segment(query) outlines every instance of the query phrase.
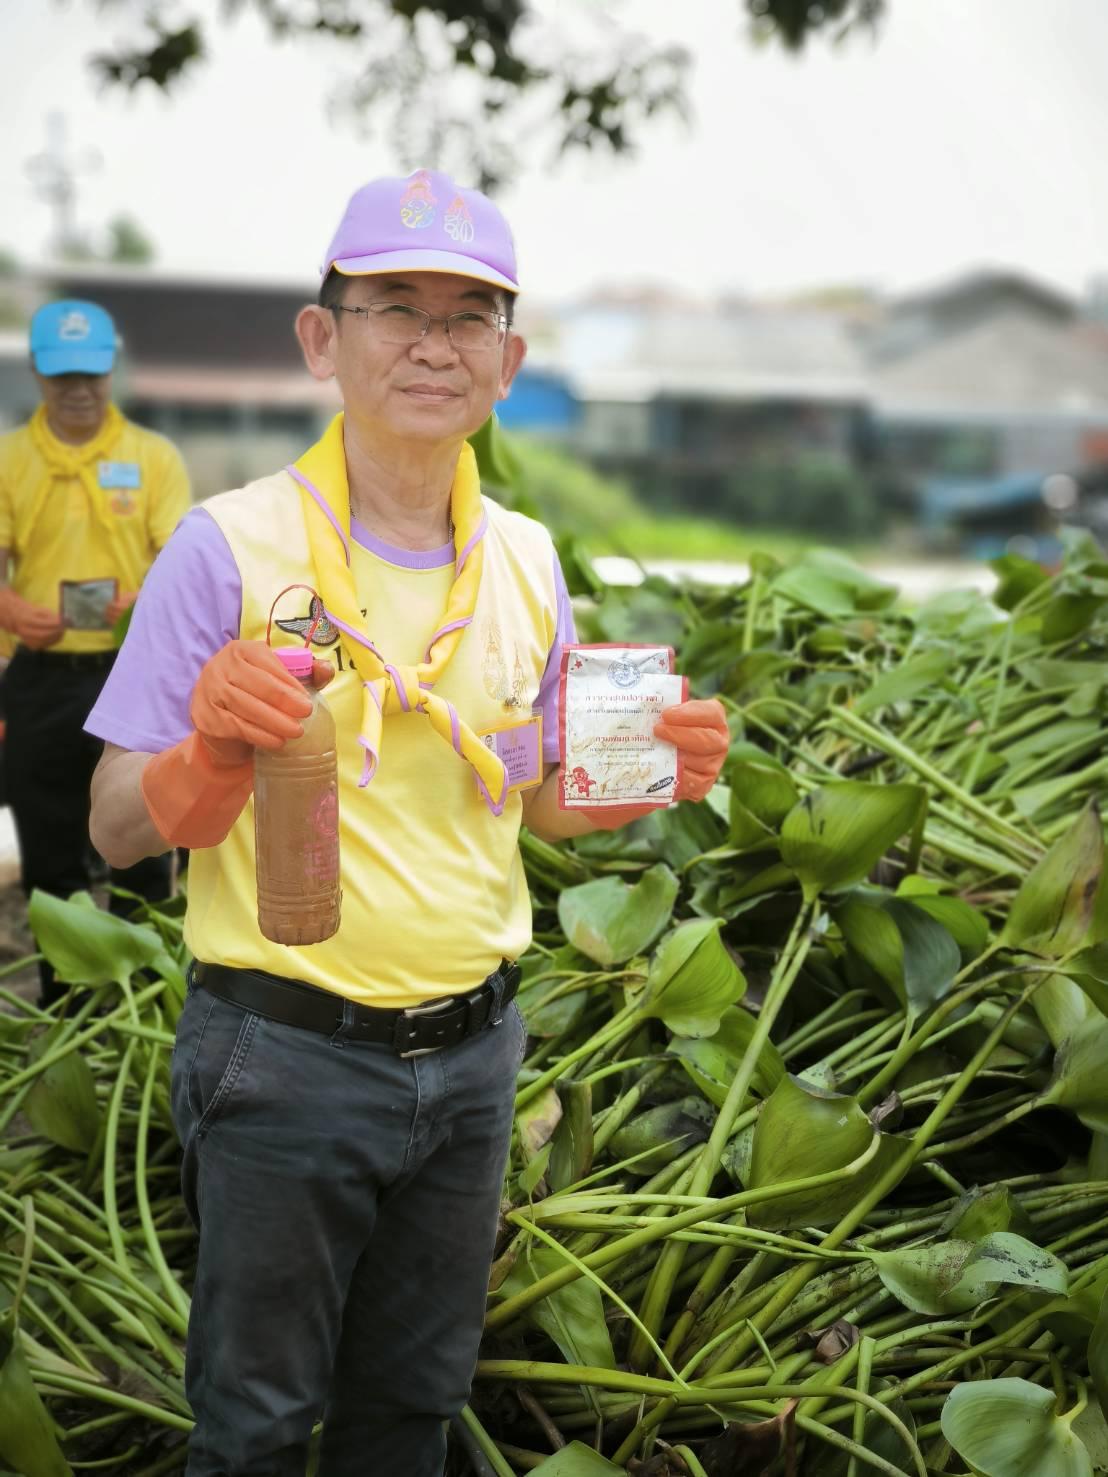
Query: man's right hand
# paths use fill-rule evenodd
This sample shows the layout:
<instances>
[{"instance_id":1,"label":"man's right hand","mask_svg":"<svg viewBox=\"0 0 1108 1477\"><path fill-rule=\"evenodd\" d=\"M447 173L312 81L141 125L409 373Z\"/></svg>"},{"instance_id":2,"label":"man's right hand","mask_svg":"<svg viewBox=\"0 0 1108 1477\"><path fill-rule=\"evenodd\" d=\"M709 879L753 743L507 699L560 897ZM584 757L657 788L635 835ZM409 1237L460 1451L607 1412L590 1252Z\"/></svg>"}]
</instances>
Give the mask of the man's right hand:
<instances>
[{"instance_id":1,"label":"man's right hand","mask_svg":"<svg viewBox=\"0 0 1108 1477\"><path fill-rule=\"evenodd\" d=\"M29 602L9 587L0 589L0 625L14 634L20 644L33 650L45 649L57 643L66 631L58 612Z\"/></svg>"},{"instance_id":2,"label":"man's right hand","mask_svg":"<svg viewBox=\"0 0 1108 1477\"><path fill-rule=\"evenodd\" d=\"M232 640L206 662L194 688L190 705L190 718L215 767L222 768L239 766L252 759L253 749L275 750L303 734L302 721L311 711L311 702L296 679L288 673L274 651L261 641ZM316 661L313 668L313 684L321 688L334 674L329 663Z\"/></svg>"},{"instance_id":3,"label":"man's right hand","mask_svg":"<svg viewBox=\"0 0 1108 1477\"><path fill-rule=\"evenodd\" d=\"M302 721L311 712L311 703L298 681L290 675L274 652L264 642L233 640L212 656L202 668L191 697L190 717L195 729L183 741L147 760L141 775L141 793L149 816L160 836L170 844L199 849L222 843L245 806L253 787L253 757L255 749L274 750L303 734ZM313 667L313 685L321 688L335 673L329 663L317 660Z\"/></svg>"}]
</instances>

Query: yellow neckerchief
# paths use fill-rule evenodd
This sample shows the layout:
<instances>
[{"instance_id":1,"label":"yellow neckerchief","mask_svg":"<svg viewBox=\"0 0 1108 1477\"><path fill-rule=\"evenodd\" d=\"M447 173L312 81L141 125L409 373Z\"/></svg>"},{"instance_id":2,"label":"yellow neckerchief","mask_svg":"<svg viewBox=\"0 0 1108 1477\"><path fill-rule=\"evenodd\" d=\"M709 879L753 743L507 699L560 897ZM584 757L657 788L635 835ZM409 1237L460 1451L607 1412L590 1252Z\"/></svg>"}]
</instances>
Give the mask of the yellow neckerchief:
<instances>
[{"instance_id":1,"label":"yellow neckerchief","mask_svg":"<svg viewBox=\"0 0 1108 1477\"><path fill-rule=\"evenodd\" d=\"M344 416L338 413L320 440L287 469L300 488L303 514L318 586L327 616L340 631L342 643L362 678L364 690L360 742L367 753L359 785L367 785L377 770L385 716L417 710L429 719L436 733L473 767L481 793L493 814L502 813L509 784L503 763L460 718L454 706L431 690L444 672L474 615L483 567L483 539L487 525L474 453L467 442L461 449L450 497L456 555L455 577L440 624L429 641L423 661L414 666L391 665L375 647L364 625L350 562L350 503L343 434Z\"/></svg>"},{"instance_id":2,"label":"yellow neckerchief","mask_svg":"<svg viewBox=\"0 0 1108 1477\"><path fill-rule=\"evenodd\" d=\"M93 438L78 445L70 445L56 437L49 425L45 405L40 405L31 418L29 425L32 441L48 467L49 475L35 491L20 520L20 535L29 536L35 525L55 482L78 479L87 494L93 513L114 543L118 531L117 522L110 513L105 492L99 482L98 463L108 458L125 427L125 420L114 404L108 404L102 425Z\"/></svg>"}]
</instances>

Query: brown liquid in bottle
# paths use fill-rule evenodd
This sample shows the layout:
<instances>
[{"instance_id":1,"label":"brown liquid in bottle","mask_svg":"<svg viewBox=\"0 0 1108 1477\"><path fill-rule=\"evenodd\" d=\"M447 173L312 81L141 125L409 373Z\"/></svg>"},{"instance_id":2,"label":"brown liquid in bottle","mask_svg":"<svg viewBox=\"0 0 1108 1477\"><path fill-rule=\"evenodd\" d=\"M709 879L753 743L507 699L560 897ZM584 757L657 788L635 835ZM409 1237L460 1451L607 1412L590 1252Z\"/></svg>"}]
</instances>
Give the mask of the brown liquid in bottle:
<instances>
[{"instance_id":1,"label":"brown liquid in bottle","mask_svg":"<svg viewBox=\"0 0 1108 1477\"><path fill-rule=\"evenodd\" d=\"M256 750L254 764L255 839L259 929L266 938L285 945L310 945L333 936L339 928L341 899L339 853L336 733L334 719L321 695L311 685L311 652L294 649L277 651L286 668L302 683L314 706L311 714L303 720L303 735L274 752Z\"/></svg>"}]
</instances>

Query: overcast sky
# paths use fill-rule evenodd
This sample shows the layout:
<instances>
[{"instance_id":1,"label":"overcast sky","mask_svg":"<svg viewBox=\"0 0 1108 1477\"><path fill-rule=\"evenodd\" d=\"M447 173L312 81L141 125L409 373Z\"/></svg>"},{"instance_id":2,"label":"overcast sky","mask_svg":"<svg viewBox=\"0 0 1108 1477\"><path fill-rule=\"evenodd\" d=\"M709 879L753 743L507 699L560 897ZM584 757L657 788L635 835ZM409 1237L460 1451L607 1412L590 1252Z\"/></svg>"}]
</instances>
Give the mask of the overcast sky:
<instances>
[{"instance_id":1,"label":"overcast sky","mask_svg":"<svg viewBox=\"0 0 1108 1477\"><path fill-rule=\"evenodd\" d=\"M698 291L778 292L847 281L893 290L931 283L966 268L992 264L1021 268L1075 292L1108 267L1108 87L1108 4L1103 0L890 0L890 15L876 41L863 34L839 50L817 41L800 60L747 44L737 0L622 0L626 20L658 40L680 40L694 52L692 126L662 123L645 135L636 160L570 156L552 173L542 148L501 198L515 229L524 289L554 300L604 282L682 283ZM327 98L354 66L353 49L326 43L278 47L249 18L212 28L215 57L173 96L97 91L86 61L110 36L127 33L109 7L98 21L94 0L5 0L0 9L0 243L33 260L49 237L49 216L27 177L25 161L43 147L47 112L64 110L74 152L95 150L102 163L82 180L78 216L87 229L125 212L141 222L167 268L311 280L348 193L370 176L401 171L386 142L329 117ZM540 9L566 11L573 0L535 0Z\"/></svg>"}]
</instances>

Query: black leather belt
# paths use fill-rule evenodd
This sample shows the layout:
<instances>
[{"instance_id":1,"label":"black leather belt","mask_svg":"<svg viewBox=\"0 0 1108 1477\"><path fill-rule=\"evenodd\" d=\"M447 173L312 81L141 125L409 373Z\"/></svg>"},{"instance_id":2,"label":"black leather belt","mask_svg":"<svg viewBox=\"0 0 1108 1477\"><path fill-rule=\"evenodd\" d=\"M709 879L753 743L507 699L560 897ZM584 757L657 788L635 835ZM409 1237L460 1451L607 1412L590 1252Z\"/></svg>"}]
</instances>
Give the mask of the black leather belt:
<instances>
[{"instance_id":1,"label":"black leather belt","mask_svg":"<svg viewBox=\"0 0 1108 1477\"><path fill-rule=\"evenodd\" d=\"M119 652L115 650L96 652L58 652L48 649L33 649L19 645L12 659L28 666L34 665L49 670L79 669L110 670Z\"/></svg>"},{"instance_id":2,"label":"black leather belt","mask_svg":"<svg viewBox=\"0 0 1108 1477\"><path fill-rule=\"evenodd\" d=\"M466 994L438 998L406 1010L362 1006L306 983L265 972L194 961L189 970L195 983L208 992L247 1011L278 1022L332 1036L347 1019L343 1040L390 1045L399 1056L408 1057L451 1046L501 1022L501 1009L514 998L522 975L518 965L504 961L481 985Z\"/></svg>"}]
</instances>

